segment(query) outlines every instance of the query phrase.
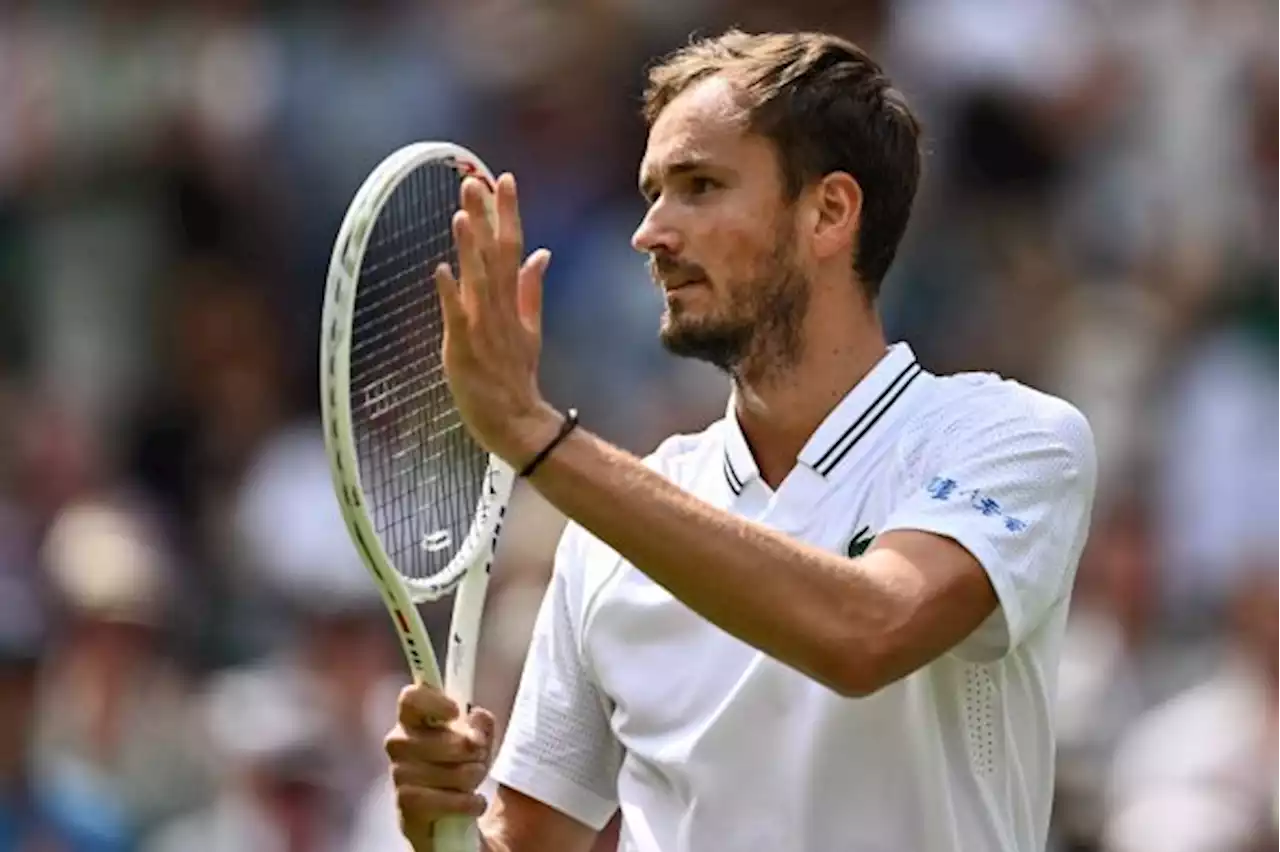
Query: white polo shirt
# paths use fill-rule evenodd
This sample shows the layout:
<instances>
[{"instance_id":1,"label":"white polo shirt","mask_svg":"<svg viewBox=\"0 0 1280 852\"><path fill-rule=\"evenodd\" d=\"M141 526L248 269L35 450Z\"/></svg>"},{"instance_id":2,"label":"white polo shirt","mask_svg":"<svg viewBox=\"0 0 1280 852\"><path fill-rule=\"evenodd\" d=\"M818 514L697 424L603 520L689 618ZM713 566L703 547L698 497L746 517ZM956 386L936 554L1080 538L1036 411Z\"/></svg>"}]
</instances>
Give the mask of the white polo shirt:
<instances>
[{"instance_id":1,"label":"white polo shirt","mask_svg":"<svg viewBox=\"0 0 1280 852\"><path fill-rule=\"evenodd\" d=\"M1054 766L1053 716L1056 671L1072 583L1088 529L1096 473L1092 435L1082 414L1063 401L987 373L937 377L922 370L908 346L897 343L818 428L776 493L763 482L732 411L699 435L671 437L647 460L656 470L714 505L840 554L860 554L875 535L894 529L926 530L959 541L984 565L1001 604L995 615L949 653L867 698L846 699L703 620L581 527L571 524L563 535L504 742L492 778L598 828L622 807L624 852L1031 852L1045 848Z\"/></svg>"}]
</instances>

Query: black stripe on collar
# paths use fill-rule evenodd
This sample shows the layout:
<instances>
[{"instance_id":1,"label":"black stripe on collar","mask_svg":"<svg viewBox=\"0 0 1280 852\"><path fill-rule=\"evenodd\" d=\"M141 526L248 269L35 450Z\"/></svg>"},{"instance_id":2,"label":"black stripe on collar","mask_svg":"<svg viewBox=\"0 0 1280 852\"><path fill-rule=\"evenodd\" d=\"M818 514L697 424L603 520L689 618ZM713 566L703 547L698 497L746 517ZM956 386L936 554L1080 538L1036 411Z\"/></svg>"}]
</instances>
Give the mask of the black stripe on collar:
<instances>
[{"instance_id":1,"label":"black stripe on collar","mask_svg":"<svg viewBox=\"0 0 1280 852\"><path fill-rule=\"evenodd\" d=\"M743 489L743 484L733 467L727 450L724 455L724 471L726 479L732 492L736 495L740 495Z\"/></svg>"},{"instance_id":2,"label":"black stripe on collar","mask_svg":"<svg viewBox=\"0 0 1280 852\"><path fill-rule=\"evenodd\" d=\"M902 395L911 384L924 370L914 359L908 366L904 368L884 390L818 460L814 467L824 477L828 475L850 451L874 426Z\"/></svg>"}]
</instances>

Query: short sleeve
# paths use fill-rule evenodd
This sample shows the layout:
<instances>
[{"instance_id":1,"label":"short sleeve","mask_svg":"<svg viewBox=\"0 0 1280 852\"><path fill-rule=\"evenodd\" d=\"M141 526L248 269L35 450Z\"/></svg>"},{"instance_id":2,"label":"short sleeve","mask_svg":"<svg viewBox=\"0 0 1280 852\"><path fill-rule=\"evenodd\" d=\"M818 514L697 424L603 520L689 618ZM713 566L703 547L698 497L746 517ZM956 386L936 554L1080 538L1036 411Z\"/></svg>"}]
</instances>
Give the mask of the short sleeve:
<instances>
[{"instance_id":1,"label":"short sleeve","mask_svg":"<svg viewBox=\"0 0 1280 852\"><path fill-rule=\"evenodd\" d=\"M578 632L585 532L572 523L566 529L557 550L554 573L542 601L509 724L490 778L540 801L599 831L617 809L616 785L623 752L610 727L607 701L592 681L582 661Z\"/></svg>"},{"instance_id":2,"label":"short sleeve","mask_svg":"<svg viewBox=\"0 0 1280 852\"><path fill-rule=\"evenodd\" d=\"M985 569L1000 603L996 612L954 650L958 656L975 661L992 661L1016 647L1041 624L1049 611L1070 589L1089 528L1097 471L1093 437L1086 419L1070 404L1038 394L1032 399L1011 398L1008 405L997 404L937 433L911 494L889 518L884 530L920 530L951 538L967 549Z\"/></svg>"}]
</instances>

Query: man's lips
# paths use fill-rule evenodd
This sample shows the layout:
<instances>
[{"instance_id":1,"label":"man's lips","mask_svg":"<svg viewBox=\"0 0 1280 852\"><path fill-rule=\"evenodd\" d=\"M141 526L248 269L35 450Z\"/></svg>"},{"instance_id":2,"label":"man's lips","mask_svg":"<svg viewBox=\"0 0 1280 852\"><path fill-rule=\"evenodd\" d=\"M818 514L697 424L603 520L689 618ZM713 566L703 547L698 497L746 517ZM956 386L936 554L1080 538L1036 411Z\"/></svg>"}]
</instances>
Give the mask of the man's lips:
<instances>
[{"instance_id":1,"label":"man's lips","mask_svg":"<svg viewBox=\"0 0 1280 852\"><path fill-rule=\"evenodd\" d=\"M682 281L674 282L663 282L661 286L665 293L670 293L696 286L702 285L707 283L705 278L699 277Z\"/></svg>"}]
</instances>

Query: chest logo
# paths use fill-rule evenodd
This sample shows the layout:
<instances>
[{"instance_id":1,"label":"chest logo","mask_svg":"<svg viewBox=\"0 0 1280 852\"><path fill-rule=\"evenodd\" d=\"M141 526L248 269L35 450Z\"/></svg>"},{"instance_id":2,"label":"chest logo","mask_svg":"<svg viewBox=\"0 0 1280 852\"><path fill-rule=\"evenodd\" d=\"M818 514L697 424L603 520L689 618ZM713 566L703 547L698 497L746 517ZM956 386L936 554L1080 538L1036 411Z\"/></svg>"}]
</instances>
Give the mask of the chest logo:
<instances>
[{"instance_id":1,"label":"chest logo","mask_svg":"<svg viewBox=\"0 0 1280 852\"><path fill-rule=\"evenodd\" d=\"M874 540L875 536L871 531L869 527L865 526L856 532L848 544L847 553L850 558L856 558L862 555L869 547Z\"/></svg>"}]
</instances>

